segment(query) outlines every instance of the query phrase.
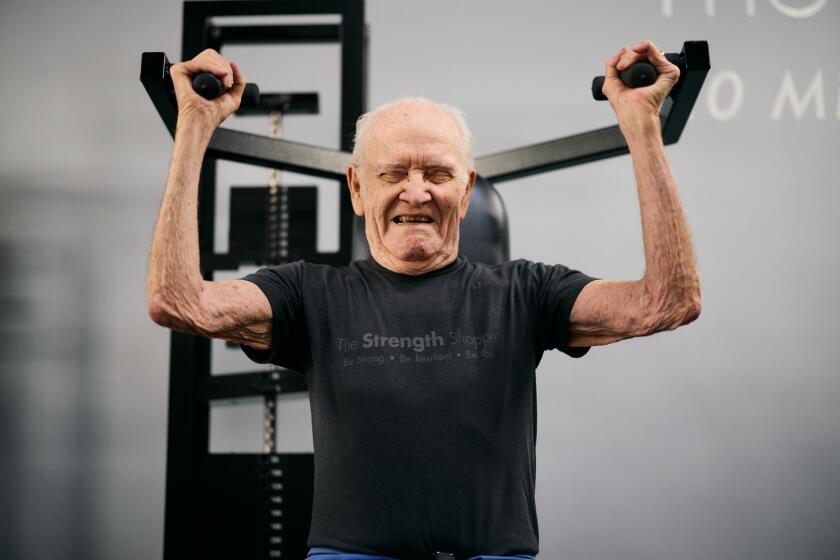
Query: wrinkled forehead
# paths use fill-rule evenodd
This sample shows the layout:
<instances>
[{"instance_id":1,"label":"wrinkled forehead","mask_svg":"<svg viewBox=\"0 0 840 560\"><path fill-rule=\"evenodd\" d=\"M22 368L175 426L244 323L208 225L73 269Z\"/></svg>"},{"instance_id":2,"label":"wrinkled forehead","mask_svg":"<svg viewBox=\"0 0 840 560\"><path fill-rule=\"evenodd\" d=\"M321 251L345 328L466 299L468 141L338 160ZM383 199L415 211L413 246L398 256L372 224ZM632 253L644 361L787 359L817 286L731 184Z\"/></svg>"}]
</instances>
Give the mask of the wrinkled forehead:
<instances>
[{"instance_id":1,"label":"wrinkled forehead","mask_svg":"<svg viewBox=\"0 0 840 560\"><path fill-rule=\"evenodd\" d=\"M446 163L454 167L463 164L465 159L464 144L460 129L454 119L446 112L433 106L419 105L397 105L375 116L369 124L365 149L365 157L371 165L400 161L407 163L437 162Z\"/></svg>"}]
</instances>

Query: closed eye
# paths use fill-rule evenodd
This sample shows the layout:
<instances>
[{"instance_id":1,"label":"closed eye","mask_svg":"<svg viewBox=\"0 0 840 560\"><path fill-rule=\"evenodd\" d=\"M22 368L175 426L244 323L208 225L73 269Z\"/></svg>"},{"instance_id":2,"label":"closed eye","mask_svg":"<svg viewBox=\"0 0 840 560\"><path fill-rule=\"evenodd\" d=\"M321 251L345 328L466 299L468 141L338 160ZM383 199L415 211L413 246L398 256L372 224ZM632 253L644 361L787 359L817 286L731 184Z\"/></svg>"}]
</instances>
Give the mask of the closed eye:
<instances>
[{"instance_id":1,"label":"closed eye","mask_svg":"<svg viewBox=\"0 0 840 560\"><path fill-rule=\"evenodd\" d=\"M378 177L383 180L392 183L398 183L405 179L406 176L406 172L401 170L390 170L379 174Z\"/></svg>"},{"instance_id":2,"label":"closed eye","mask_svg":"<svg viewBox=\"0 0 840 560\"><path fill-rule=\"evenodd\" d=\"M432 170L426 174L426 179L431 182L436 184L440 184L448 181L453 179L453 175L449 171L438 169L440 170Z\"/></svg>"}]
</instances>

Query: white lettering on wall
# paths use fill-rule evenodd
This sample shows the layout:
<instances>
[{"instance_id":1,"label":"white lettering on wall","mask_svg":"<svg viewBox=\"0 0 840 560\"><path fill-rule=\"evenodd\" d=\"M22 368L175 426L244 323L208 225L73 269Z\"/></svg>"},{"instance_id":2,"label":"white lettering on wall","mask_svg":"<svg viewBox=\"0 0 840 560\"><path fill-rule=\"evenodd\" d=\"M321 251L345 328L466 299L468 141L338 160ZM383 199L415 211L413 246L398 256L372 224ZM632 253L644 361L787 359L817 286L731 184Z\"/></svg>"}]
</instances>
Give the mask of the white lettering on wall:
<instances>
[{"instance_id":1,"label":"white lettering on wall","mask_svg":"<svg viewBox=\"0 0 840 560\"><path fill-rule=\"evenodd\" d=\"M781 0L769 0L773 7L781 13L788 17L795 18L806 18L814 16L822 10L827 4L827 0L816 0L811 5L797 8L785 5Z\"/></svg>"},{"instance_id":2,"label":"white lettering on wall","mask_svg":"<svg viewBox=\"0 0 840 560\"><path fill-rule=\"evenodd\" d=\"M710 115L715 119L719 121L726 121L730 120L736 116L743 102L744 90L743 82L738 74L730 70L725 70L716 73L710 81L707 99L707 107ZM722 87L727 84L731 84L732 92L732 98L727 107L722 108L719 98L719 94Z\"/></svg>"},{"instance_id":3,"label":"white lettering on wall","mask_svg":"<svg viewBox=\"0 0 840 560\"><path fill-rule=\"evenodd\" d=\"M807 6L799 7L791 7L779 0L769 0L770 4L778 11L784 15L791 18L806 18L811 17L822 11L827 4L829 0L816 0ZM662 15L667 18L673 17L673 0L662 0ZM716 0L704 0L705 4L705 12L708 17L715 17L716 13ZM756 4L755 0L744 0L746 16L755 17L756 13Z\"/></svg>"},{"instance_id":4,"label":"white lettering on wall","mask_svg":"<svg viewBox=\"0 0 840 560\"><path fill-rule=\"evenodd\" d=\"M824 97L822 72L820 68L815 75L802 97L798 97L793 78L789 70L786 71L771 112L771 119L776 121L780 119L787 101L789 101L794 115L797 121L801 120L812 100L815 106L815 112L818 120L825 120L825 101Z\"/></svg>"}]
</instances>

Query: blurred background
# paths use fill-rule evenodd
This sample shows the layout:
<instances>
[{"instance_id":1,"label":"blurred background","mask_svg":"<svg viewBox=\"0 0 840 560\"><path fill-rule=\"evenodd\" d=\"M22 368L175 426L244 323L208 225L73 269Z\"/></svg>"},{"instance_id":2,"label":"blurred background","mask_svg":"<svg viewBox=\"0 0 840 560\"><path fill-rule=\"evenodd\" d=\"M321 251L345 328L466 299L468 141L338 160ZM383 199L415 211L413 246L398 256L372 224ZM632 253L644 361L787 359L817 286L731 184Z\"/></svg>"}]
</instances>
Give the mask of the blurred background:
<instances>
[{"instance_id":1,"label":"blurred background","mask_svg":"<svg viewBox=\"0 0 840 560\"><path fill-rule=\"evenodd\" d=\"M480 155L615 124L611 108L590 98L589 83L618 48L650 37L665 51L679 51L684 40L704 39L710 42L712 69L681 141L667 149L696 246L703 287L703 316L681 330L595 349L580 361L549 352L539 367L538 492L542 559L840 559L840 351L838 341L840 121L840 2L805 0L485 1L481 2L369 0L369 107L406 95L420 95L458 105L468 114ZM173 143L138 79L141 51L165 51L173 61L180 59L181 2L159 0L58 2L2 0L0 11L0 297L2 308L0 360L0 558L150 559L162 556L168 376L169 333L147 317L144 294L148 250ZM565 264L602 278L638 279L644 266L637 196L628 155L498 185L510 216L512 257ZM338 146L338 46L234 47L224 52L266 91L320 91L321 115L286 118L287 138L334 148ZM219 452L260 450L260 402L219 404L212 412L211 447ZM280 404L279 450L312 450L307 400L298 396ZM266 169L221 163L219 173L217 249L224 252L227 186L267 184ZM286 181L318 185L321 216L338 216L338 185L285 173ZM214 371L236 371L249 363L238 352L214 345ZM318 224L319 249L337 249L337 223L326 218ZM268 134L267 118L232 118L226 126Z\"/></svg>"}]
</instances>

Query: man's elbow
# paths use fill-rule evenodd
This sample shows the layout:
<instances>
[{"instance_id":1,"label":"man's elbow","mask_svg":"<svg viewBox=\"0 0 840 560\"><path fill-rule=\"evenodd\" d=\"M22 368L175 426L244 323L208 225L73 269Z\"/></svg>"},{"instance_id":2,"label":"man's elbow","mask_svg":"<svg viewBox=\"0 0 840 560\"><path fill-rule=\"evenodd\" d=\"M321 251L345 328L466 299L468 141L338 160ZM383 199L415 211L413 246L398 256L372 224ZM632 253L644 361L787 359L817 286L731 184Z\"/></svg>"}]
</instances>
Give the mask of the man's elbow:
<instances>
[{"instance_id":1,"label":"man's elbow","mask_svg":"<svg viewBox=\"0 0 840 560\"><path fill-rule=\"evenodd\" d=\"M695 293L687 294L676 300L672 300L665 304L656 306L646 322L645 334L652 334L666 330L671 331L688 324L698 319L701 312L701 300L699 292Z\"/></svg>"},{"instance_id":2,"label":"man's elbow","mask_svg":"<svg viewBox=\"0 0 840 560\"><path fill-rule=\"evenodd\" d=\"M184 332L190 332L195 330L194 321L189 321L189 314L183 312L183 306L179 306L159 292L149 292L147 295L147 311L149 316L154 323L167 328Z\"/></svg>"},{"instance_id":3,"label":"man's elbow","mask_svg":"<svg viewBox=\"0 0 840 560\"><path fill-rule=\"evenodd\" d=\"M161 326L167 327L171 324L173 316L171 306L168 305L165 299L158 293L147 293L147 311L149 316L153 322Z\"/></svg>"},{"instance_id":4,"label":"man's elbow","mask_svg":"<svg viewBox=\"0 0 840 560\"><path fill-rule=\"evenodd\" d=\"M667 314L666 330L674 330L679 327L689 324L699 318L701 311L701 303L699 293L694 293L684 296Z\"/></svg>"},{"instance_id":5,"label":"man's elbow","mask_svg":"<svg viewBox=\"0 0 840 560\"><path fill-rule=\"evenodd\" d=\"M684 309L682 320L679 326L688 324L698 319L701 313L702 306L701 303L701 298L699 292L690 297Z\"/></svg>"}]
</instances>

